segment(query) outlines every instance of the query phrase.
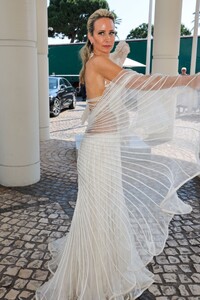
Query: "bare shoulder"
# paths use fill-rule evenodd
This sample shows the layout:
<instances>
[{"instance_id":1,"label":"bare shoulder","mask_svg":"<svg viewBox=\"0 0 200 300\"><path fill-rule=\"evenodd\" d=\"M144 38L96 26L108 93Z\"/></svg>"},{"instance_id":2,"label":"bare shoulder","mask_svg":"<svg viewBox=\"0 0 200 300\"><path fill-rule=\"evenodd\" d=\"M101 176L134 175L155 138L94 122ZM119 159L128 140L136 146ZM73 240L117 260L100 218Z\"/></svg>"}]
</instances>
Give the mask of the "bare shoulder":
<instances>
[{"instance_id":1,"label":"bare shoulder","mask_svg":"<svg viewBox=\"0 0 200 300\"><path fill-rule=\"evenodd\" d=\"M111 62L112 64L112 62L109 58L102 56L93 56L87 63L87 67L92 68L90 67L95 68L97 68L102 66L102 64L109 64Z\"/></svg>"},{"instance_id":2,"label":"bare shoulder","mask_svg":"<svg viewBox=\"0 0 200 300\"><path fill-rule=\"evenodd\" d=\"M107 80L111 81L112 79L116 77L118 73L123 69L120 67L112 61L111 61L109 57L103 56L93 56L87 63L87 68L94 71L103 77Z\"/></svg>"}]
</instances>

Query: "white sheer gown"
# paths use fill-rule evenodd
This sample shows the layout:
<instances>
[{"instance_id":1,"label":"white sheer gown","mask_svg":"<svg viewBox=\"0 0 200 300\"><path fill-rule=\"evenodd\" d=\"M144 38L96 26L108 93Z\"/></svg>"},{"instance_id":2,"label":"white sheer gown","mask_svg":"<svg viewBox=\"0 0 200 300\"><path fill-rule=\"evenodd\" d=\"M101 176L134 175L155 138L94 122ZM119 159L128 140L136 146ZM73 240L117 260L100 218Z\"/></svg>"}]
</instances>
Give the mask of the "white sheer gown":
<instances>
[{"instance_id":1,"label":"white sheer gown","mask_svg":"<svg viewBox=\"0 0 200 300\"><path fill-rule=\"evenodd\" d=\"M45 299L52 300L114 300L135 299L153 283L153 275L146 267L153 257L163 250L168 234L168 225L174 214L183 214L191 212L191 207L179 199L176 192L181 185L193 177L200 173L199 154L200 137L199 128L199 113L197 92L191 82L188 87L175 87L175 80L170 88L162 88L168 77L156 75L137 85L138 77L133 71L123 71L107 87L102 97L88 101L89 112L87 128L79 150L78 161L78 197L70 231L66 237L53 243L50 247L54 255L49 267L54 274L52 278L37 290L36 295L37 300ZM186 96L188 91L190 95L190 109L187 109ZM184 95L184 105L181 104L181 95ZM176 103L178 98L179 110L176 110ZM192 113L195 118L191 117L191 105L193 106Z\"/></svg>"}]
</instances>

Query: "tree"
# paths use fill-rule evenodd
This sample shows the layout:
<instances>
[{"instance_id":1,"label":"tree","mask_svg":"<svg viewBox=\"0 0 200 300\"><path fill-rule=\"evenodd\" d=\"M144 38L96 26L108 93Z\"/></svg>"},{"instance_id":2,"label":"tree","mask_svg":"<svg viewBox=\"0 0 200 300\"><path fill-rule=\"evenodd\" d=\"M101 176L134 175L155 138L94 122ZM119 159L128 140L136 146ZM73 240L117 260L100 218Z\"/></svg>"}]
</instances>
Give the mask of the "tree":
<instances>
[{"instance_id":1,"label":"tree","mask_svg":"<svg viewBox=\"0 0 200 300\"><path fill-rule=\"evenodd\" d=\"M143 23L136 28L131 30L127 37L127 39L132 39L147 38L148 32L148 25L147 23ZM151 33L152 37L153 36L153 32L154 28L152 24Z\"/></svg>"},{"instance_id":2,"label":"tree","mask_svg":"<svg viewBox=\"0 0 200 300\"><path fill-rule=\"evenodd\" d=\"M129 34L127 35L127 39L132 39L147 38L148 32L148 25L147 23L143 23L136 28L131 30ZM191 35L191 31L184 26L186 25L181 24L181 31L180 29L181 36ZM151 35L153 36L154 31L154 27L152 24L151 31Z\"/></svg>"},{"instance_id":3,"label":"tree","mask_svg":"<svg viewBox=\"0 0 200 300\"><path fill-rule=\"evenodd\" d=\"M186 28L184 24L181 24L181 36L186 36L191 35L191 31L187 28Z\"/></svg>"},{"instance_id":4,"label":"tree","mask_svg":"<svg viewBox=\"0 0 200 300\"><path fill-rule=\"evenodd\" d=\"M82 42L86 40L87 28L87 21L89 16L96 10L100 8L104 8L109 10L109 6L106 0L50 0L50 4L48 10L48 24L49 28L48 32L48 36L51 37L60 36L58 37L64 38L65 36L69 38L71 43L76 42ZM120 21L118 18L118 24Z\"/></svg>"}]
</instances>

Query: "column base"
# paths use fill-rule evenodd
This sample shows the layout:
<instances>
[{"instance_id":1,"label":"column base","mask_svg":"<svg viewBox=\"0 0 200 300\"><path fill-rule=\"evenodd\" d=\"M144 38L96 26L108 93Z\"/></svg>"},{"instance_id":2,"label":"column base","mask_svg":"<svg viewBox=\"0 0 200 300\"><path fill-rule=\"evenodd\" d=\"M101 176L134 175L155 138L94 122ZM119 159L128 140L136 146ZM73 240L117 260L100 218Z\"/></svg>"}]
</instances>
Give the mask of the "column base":
<instances>
[{"instance_id":1,"label":"column base","mask_svg":"<svg viewBox=\"0 0 200 300\"><path fill-rule=\"evenodd\" d=\"M25 186L33 184L39 181L40 179L40 162L35 163L35 164L27 166L0 166L0 184L4 186L10 187L21 186Z\"/></svg>"}]
</instances>

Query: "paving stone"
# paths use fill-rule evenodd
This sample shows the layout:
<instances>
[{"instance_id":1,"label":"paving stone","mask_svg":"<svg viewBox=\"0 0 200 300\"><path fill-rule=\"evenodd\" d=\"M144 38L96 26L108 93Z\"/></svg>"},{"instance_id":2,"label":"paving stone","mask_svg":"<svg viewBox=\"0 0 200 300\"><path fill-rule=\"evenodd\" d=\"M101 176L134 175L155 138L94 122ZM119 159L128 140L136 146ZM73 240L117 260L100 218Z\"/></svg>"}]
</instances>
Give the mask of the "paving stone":
<instances>
[{"instance_id":1,"label":"paving stone","mask_svg":"<svg viewBox=\"0 0 200 300\"><path fill-rule=\"evenodd\" d=\"M49 273L48 271L36 270L32 276L33 279L40 281L44 281L48 278L49 274Z\"/></svg>"},{"instance_id":2,"label":"paving stone","mask_svg":"<svg viewBox=\"0 0 200 300\"><path fill-rule=\"evenodd\" d=\"M199 253L200 255L200 247L196 246L192 246L190 247L193 252L195 253Z\"/></svg>"},{"instance_id":3,"label":"paving stone","mask_svg":"<svg viewBox=\"0 0 200 300\"><path fill-rule=\"evenodd\" d=\"M21 269L19 272L18 276L21 278L25 279L30 278L33 272L33 270L29 269Z\"/></svg>"},{"instance_id":4,"label":"paving stone","mask_svg":"<svg viewBox=\"0 0 200 300\"><path fill-rule=\"evenodd\" d=\"M179 255L179 257L182 263L189 263L191 260L191 256L187 255Z\"/></svg>"},{"instance_id":5,"label":"paving stone","mask_svg":"<svg viewBox=\"0 0 200 300\"><path fill-rule=\"evenodd\" d=\"M161 273L163 273L163 267L159 265L153 265L153 270L154 274Z\"/></svg>"},{"instance_id":6,"label":"paving stone","mask_svg":"<svg viewBox=\"0 0 200 300\"><path fill-rule=\"evenodd\" d=\"M171 247L175 247L178 246L178 242L175 240L167 240L166 244Z\"/></svg>"},{"instance_id":7,"label":"paving stone","mask_svg":"<svg viewBox=\"0 0 200 300\"><path fill-rule=\"evenodd\" d=\"M200 273L193 273L191 277L192 279L195 283L199 283L200 285Z\"/></svg>"},{"instance_id":8,"label":"paving stone","mask_svg":"<svg viewBox=\"0 0 200 300\"><path fill-rule=\"evenodd\" d=\"M35 260L31 262L28 264L29 269L30 268L36 269L40 268L43 262L42 260Z\"/></svg>"},{"instance_id":9,"label":"paving stone","mask_svg":"<svg viewBox=\"0 0 200 300\"><path fill-rule=\"evenodd\" d=\"M22 240L27 241L31 241L33 237L33 236L29 234L30 235L27 234L23 236L22 239Z\"/></svg>"},{"instance_id":10,"label":"paving stone","mask_svg":"<svg viewBox=\"0 0 200 300\"><path fill-rule=\"evenodd\" d=\"M0 287L8 287L12 284L13 280L14 279L10 276L3 276L0 281Z\"/></svg>"},{"instance_id":11,"label":"paving stone","mask_svg":"<svg viewBox=\"0 0 200 300\"><path fill-rule=\"evenodd\" d=\"M187 298L183 297L176 296L172 296L171 300L187 300Z\"/></svg>"},{"instance_id":12,"label":"paving stone","mask_svg":"<svg viewBox=\"0 0 200 300\"><path fill-rule=\"evenodd\" d=\"M179 266L183 271L185 273L191 273L192 271L191 267L189 266L191 265L180 264Z\"/></svg>"},{"instance_id":13,"label":"paving stone","mask_svg":"<svg viewBox=\"0 0 200 300\"><path fill-rule=\"evenodd\" d=\"M164 265L164 267L163 267L165 272L168 273L177 273L179 268L177 267L179 266L173 265Z\"/></svg>"},{"instance_id":14,"label":"paving stone","mask_svg":"<svg viewBox=\"0 0 200 300\"><path fill-rule=\"evenodd\" d=\"M18 290L23 290L27 284L28 282L28 280L20 279L20 278L16 280L14 286L15 289Z\"/></svg>"},{"instance_id":15,"label":"paving stone","mask_svg":"<svg viewBox=\"0 0 200 300\"><path fill-rule=\"evenodd\" d=\"M27 249L33 249L35 246L35 244L30 242L26 242L28 243L25 243L24 247Z\"/></svg>"},{"instance_id":16,"label":"paving stone","mask_svg":"<svg viewBox=\"0 0 200 300\"><path fill-rule=\"evenodd\" d=\"M34 253L33 252L32 250L24 250L21 254L20 256L26 258L32 257L30 256Z\"/></svg>"},{"instance_id":17,"label":"paving stone","mask_svg":"<svg viewBox=\"0 0 200 300\"><path fill-rule=\"evenodd\" d=\"M9 246L13 244L14 242L14 241L6 239L2 241L1 240L1 245L5 246Z\"/></svg>"},{"instance_id":18,"label":"paving stone","mask_svg":"<svg viewBox=\"0 0 200 300\"><path fill-rule=\"evenodd\" d=\"M22 268L26 266L28 264L28 260L25 258L19 258L17 262L16 261L16 266L22 267Z\"/></svg>"},{"instance_id":19,"label":"paving stone","mask_svg":"<svg viewBox=\"0 0 200 300\"><path fill-rule=\"evenodd\" d=\"M167 264L169 264L169 262L167 258L168 257L161 255L163 256L159 255L161 256L156 257L156 261L157 263L162 265Z\"/></svg>"},{"instance_id":20,"label":"paving stone","mask_svg":"<svg viewBox=\"0 0 200 300\"><path fill-rule=\"evenodd\" d=\"M29 291L22 291L19 295L19 300L35 300L34 293Z\"/></svg>"},{"instance_id":21,"label":"paving stone","mask_svg":"<svg viewBox=\"0 0 200 300\"><path fill-rule=\"evenodd\" d=\"M3 298L7 291L7 289L3 287L0 287L0 299L4 299Z\"/></svg>"},{"instance_id":22,"label":"paving stone","mask_svg":"<svg viewBox=\"0 0 200 300\"><path fill-rule=\"evenodd\" d=\"M169 282L173 283L177 282L177 275L173 273L166 273L168 274L163 274L164 281L167 283L171 283Z\"/></svg>"},{"instance_id":23,"label":"paving stone","mask_svg":"<svg viewBox=\"0 0 200 300\"><path fill-rule=\"evenodd\" d=\"M46 237L44 236L35 236L30 240L33 242L39 243L43 243L45 241Z\"/></svg>"},{"instance_id":24,"label":"paving stone","mask_svg":"<svg viewBox=\"0 0 200 300\"><path fill-rule=\"evenodd\" d=\"M26 242L18 240L14 242L13 247L16 248L23 248L23 247L25 243ZM10 237L11 239L11 236ZM13 238L13 237L12 236L12 238Z\"/></svg>"},{"instance_id":25,"label":"paving stone","mask_svg":"<svg viewBox=\"0 0 200 300\"><path fill-rule=\"evenodd\" d=\"M42 259L44 257L44 253L40 251L35 251L31 256L30 258L33 259Z\"/></svg>"},{"instance_id":26,"label":"paving stone","mask_svg":"<svg viewBox=\"0 0 200 300\"><path fill-rule=\"evenodd\" d=\"M29 234L33 236L39 234L40 230L38 229L31 229L29 232Z\"/></svg>"},{"instance_id":27,"label":"paving stone","mask_svg":"<svg viewBox=\"0 0 200 300\"><path fill-rule=\"evenodd\" d=\"M1 231L3 232L0 232L0 237L4 237L2 238L8 237L10 233L5 231Z\"/></svg>"},{"instance_id":28,"label":"paving stone","mask_svg":"<svg viewBox=\"0 0 200 300\"><path fill-rule=\"evenodd\" d=\"M19 249L15 249L11 251L10 250L9 255L18 257L19 256L20 256L23 251L24 250Z\"/></svg>"},{"instance_id":29,"label":"paving stone","mask_svg":"<svg viewBox=\"0 0 200 300\"><path fill-rule=\"evenodd\" d=\"M4 255L9 253L10 252L12 248L10 247L4 247L0 252L0 254Z\"/></svg>"},{"instance_id":30,"label":"paving stone","mask_svg":"<svg viewBox=\"0 0 200 300\"><path fill-rule=\"evenodd\" d=\"M170 285L166 286L162 286L161 284L161 289L163 293L163 295L168 296L176 295L176 290L174 286L168 286Z\"/></svg>"},{"instance_id":31,"label":"paving stone","mask_svg":"<svg viewBox=\"0 0 200 300\"><path fill-rule=\"evenodd\" d=\"M18 294L19 296L19 291L14 289L12 289L4 296L6 300L13 300L17 299Z\"/></svg>"},{"instance_id":32,"label":"paving stone","mask_svg":"<svg viewBox=\"0 0 200 300\"><path fill-rule=\"evenodd\" d=\"M190 277L185 274L178 274L179 278L182 284L183 283L191 283L192 281Z\"/></svg>"},{"instance_id":33,"label":"paving stone","mask_svg":"<svg viewBox=\"0 0 200 300\"><path fill-rule=\"evenodd\" d=\"M16 276L20 269L20 267L13 266L15 267L11 266L13 267L9 267L5 270L7 271L4 271L4 273L5 275Z\"/></svg>"},{"instance_id":34,"label":"paving stone","mask_svg":"<svg viewBox=\"0 0 200 300\"><path fill-rule=\"evenodd\" d=\"M182 226L182 229L186 231L187 232L193 231L193 230L192 226ZM190 222L191 224L193 223L191 222Z\"/></svg>"},{"instance_id":35,"label":"paving stone","mask_svg":"<svg viewBox=\"0 0 200 300\"><path fill-rule=\"evenodd\" d=\"M184 247L177 247L177 249L179 252L179 253L183 255L192 254L192 250L191 249L187 247L188 248Z\"/></svg>"},{"instance_id":36,"label":"paving stone","mask_svg":"<svg viewBox=\"0 0 200 300\"><path fill-rule=\"evenodd\" d=\"M189 287L191 291L194 296L200 296L200 285L198 284L192 284L194 285L189 285Z\"/></svg>"},{"instance_id":37,"label":"paving stone","mask_svg":"<svg viewBox=\"0 0 200 300\"><path fill-rule=\"evenodd\" d=\"M59 229L59 231L63 232L67 232L68 230L68 226L60 226Z\"/></svg>"},{"instance_id":38,"label":"paving stone","mask_svg":"<svg viewBox=\"0 0 200 300\"><path fill-rule=\"evenodd\" d=\"M154 277L155 283L162 283L162 279L161 275L157 274L155 274Z\"/></svg>"},{"instance_id":39,"label":"paving stone","mask_svg":"<svg viewBox=\"0 0 200 300\"><path fill-rule=\"evenodd\" d=\"M199 245L199 241L195 239L189 239L189 243L192 245Z\"/></svg>"},{"instance_id":40,"label":"paving stone","mask_svg":"<svg viewBox=\"0 0 200 300\"><path fill-rule=\"evenodd\" d=\"M29 290L34 291L42 285L42 281L32 280L31 279L28 283L26 288Z\"/></svg>"},{"instance_id":41,"label":"paving stone","mask_svg":"<svg viewBox=\"0 0 200 300\"><path fill-rule=\"evenodd\" d=\"M189 292L187 290L185 285L182 284L178 287L180 292L181 296L189 296Z\"/></svg>"},{"instance_id":42,"label":"paving stone","mask_svg":"<svg viewBox=\"0 0 200 300\"><path fill-rule=\"evenodd\" d=\"M161 292L158 285L156 284L152 284L149 289L149 290L152 294L156 296L160 296L161 294Z\"/></svg>"},{"instance_id":43,"label":"paving stone","mask_svg":"<svg viewBox=\"0 0 200 300\"><path fill-rule=\"evenodd\" d=\"M177 257L169 256L168 259L169 259L169 263L174 264L179 264L180 262L180 261L179 257Z\"/></svg>"},{"instance_id":44,"label":"paving stone","mask_svg":"<svg viewBox=\"0 0 200 300\"><path fill-rule=\"evenodd\" d=\"M200 273L200 264L194 264L194 269L195 267L196 272Z\"/></svg>"},{"instance_id":45,"label":"paving stone","mask_svg":"<svg viewBox=\"0 0 200 300\"><path fill-rule=\"evenodd\" d=\"M181 239L177 240L179 245L184 246L186 246L190 243L186 240L184 239ZM184 253L183 251L182 253Z\"/></svg>"},{"instance_id":46,"label":"paving stone","mask_svg":"<svg viewBox=\"0 0 200 300\"><path fill-rule=\"evenodd\" d=\"M18 258L16 257L10 256L6 256L6 257L2 259L1 264L7 265L11 265L15 264Z\"/></svg>"},{"instance_id":47,"label":"paving stone","mask_svg":"<svg viewBox=\"0 0 200 300\"><path fill-rule=\"evenodd\" d=\"M177 255L178 253L178 251L174 248L166 248L164 251L166 255L171 255L169 256L173 255Z\"/></svg>"}]
</instances>

